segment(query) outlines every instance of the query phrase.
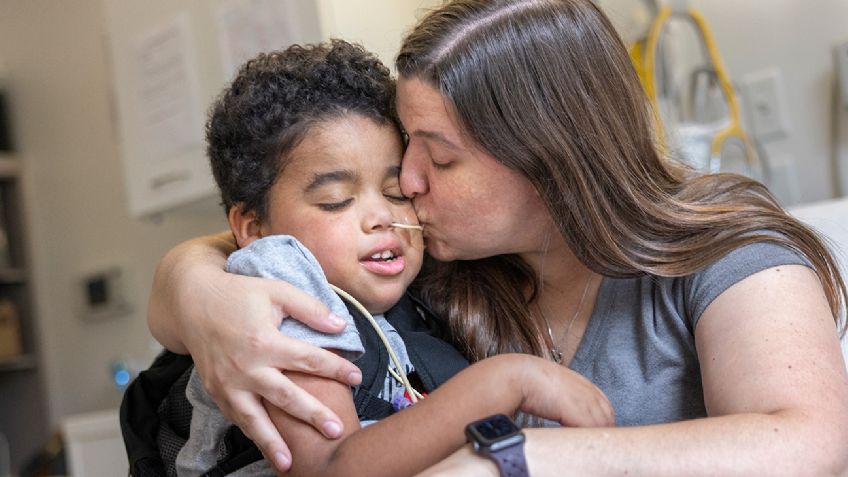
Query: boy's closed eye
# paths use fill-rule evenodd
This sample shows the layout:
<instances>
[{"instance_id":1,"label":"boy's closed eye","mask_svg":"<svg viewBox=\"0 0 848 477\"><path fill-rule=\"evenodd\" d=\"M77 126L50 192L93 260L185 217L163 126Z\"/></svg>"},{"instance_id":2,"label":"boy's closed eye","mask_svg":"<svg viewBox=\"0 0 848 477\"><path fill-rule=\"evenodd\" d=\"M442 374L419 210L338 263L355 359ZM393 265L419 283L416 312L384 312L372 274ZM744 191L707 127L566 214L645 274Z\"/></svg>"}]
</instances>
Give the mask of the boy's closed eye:
<instances>
[{"instance_id":1,"label":"boy's closed eye","mask_svg":"<svg viewBox=\"0 0 848 477\"><path fill-rule=\"evenodd\" d=\"M383 192L383 196L389 200L393 202L400 203L404 203L410 200L402 194L402 193L398 184L396 183L391 186L386 188Z\"/></svg>"},{"instance_id":2,"label":"boy's closed eye","mask_svg":"<svg viewBox=\"0 0 848 477\"><path fill-rule=\"evenodd\" d=\"M317 204L320 209L326 211L340 211L344 209L348 206L353 202L353 198L349 198L339 201L321 202Z\"/></svg>"}]
</instances>

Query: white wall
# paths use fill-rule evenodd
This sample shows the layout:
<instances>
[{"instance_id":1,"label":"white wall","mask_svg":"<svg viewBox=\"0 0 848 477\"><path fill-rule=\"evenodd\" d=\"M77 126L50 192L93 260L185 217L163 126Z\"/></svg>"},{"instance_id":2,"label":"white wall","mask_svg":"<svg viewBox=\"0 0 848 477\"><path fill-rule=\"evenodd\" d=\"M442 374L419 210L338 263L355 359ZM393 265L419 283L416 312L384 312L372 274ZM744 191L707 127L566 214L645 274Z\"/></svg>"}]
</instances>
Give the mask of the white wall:
<instances>
[{"instance_id":1,"label":"white wall","mask_svg":"<svg viewBox=\"0 0 848 477\"><path fill-rule=\"evenodd\" d=\"M765 143L770 156L787 181L796 180L796 196L787 198L797 203L826 199L833 196L830 161L830 110L832 71L832 47L839 42L848 41L848 2L841 0L818 0L814 2L800 2L796 0L748 0L744 2L729 0L698 0L692 2L710 21L722 54L734 80L738 80L748 74L776 66L781 71L787 96L791 130L787 139ZM842 135L843 141L848 141L848 135Z\"/></svg>"},{"instance_id":2,"label":"white wall","mask_svg":"<svg viewBox=\"0 0 848 477\"><path fill-rule=\"evenodd\" d=\"M35 298L51 423L71 414L116 406L121 398L110 382L109 363L118 356L145 357L149 355L150 338L145 319L145 309L152 273L159 258L176 243L190 237L223 229L227 226L215 198L161 216L158 222L129 219L112 102L106 30L101 0L80 0L72 3L43 0L0 2L0 59L8 71L14 133L24 171L24 196L28 214L31 260L35 284ZM414 21L414 11L424 0L349 2L345 0L320 0L319 7L327 35L359 40L387 61L391 63L403 29ZM100 322L83 322L76 316L80 298L79 283L82 274L110 265L120 265L127 275L127 296L135 308L131 315Z\"/></svg>"}]
</instances>

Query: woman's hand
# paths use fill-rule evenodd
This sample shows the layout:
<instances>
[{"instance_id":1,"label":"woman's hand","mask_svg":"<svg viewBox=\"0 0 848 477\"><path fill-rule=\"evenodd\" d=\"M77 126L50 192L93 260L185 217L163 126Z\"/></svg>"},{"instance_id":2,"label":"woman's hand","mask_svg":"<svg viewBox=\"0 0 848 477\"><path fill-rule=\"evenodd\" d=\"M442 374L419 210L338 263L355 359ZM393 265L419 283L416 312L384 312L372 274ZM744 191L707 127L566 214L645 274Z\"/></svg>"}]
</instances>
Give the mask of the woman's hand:
<instances>
[{"instance_id":1,"label":"woman's hand","mask_svg":"<svg viewBox=\"0 0 848 477\"><path fill-rule=\"evenodd\" d=\"M148 314L151 330L156 338L172 350L190 352L206 389L227 418L255 442L268 460L281 470L287 470L291 461L290 451L269 418L262 404L263 399L299 419L310 424L328 437L338 437L342 431L341 421L329 408L292 383L281 371L295 371L334 379L347 384L358 384L362 377L358 368L348 361L332 353L281 335L277 329L283 317L290 316L320 331L339 332L344 328L344 322L333 317L322 303L285 282L234 275L224 272L223 267L228 248L226 238L219 236L196 239L176 248L164 258L156 273Z\"/></svg>"}]
</instances>

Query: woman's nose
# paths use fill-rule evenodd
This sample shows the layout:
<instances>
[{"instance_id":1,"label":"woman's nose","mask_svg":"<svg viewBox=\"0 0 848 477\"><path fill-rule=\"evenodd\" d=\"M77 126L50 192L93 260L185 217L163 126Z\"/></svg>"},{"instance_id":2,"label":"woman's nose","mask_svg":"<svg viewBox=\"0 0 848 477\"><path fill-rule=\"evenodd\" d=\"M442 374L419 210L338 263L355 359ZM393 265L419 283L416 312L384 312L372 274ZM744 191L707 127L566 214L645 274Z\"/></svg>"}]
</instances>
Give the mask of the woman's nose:
<instances>
[{"instance_id":1,"label":"woman's nose","mask_svg":"<svg viewBox=\"0 0 848 477\"><path fill-rule=\"evenodd\" d=\"M422 154L416 154L412 147L408 147L403 158L399 181L402 193L407 197L413 198L419 195L423 195L428 192L429 186L425 170L424 158Z\"/></svg>"}]
</instances>

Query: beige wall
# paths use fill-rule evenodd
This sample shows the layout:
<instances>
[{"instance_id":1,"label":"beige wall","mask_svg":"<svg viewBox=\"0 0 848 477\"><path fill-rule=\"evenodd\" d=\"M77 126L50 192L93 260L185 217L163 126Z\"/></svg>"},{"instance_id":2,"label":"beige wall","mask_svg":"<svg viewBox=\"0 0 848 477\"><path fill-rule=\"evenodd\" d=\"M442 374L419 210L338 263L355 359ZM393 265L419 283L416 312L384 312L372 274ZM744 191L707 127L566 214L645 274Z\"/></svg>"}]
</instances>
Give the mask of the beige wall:
<instances>
[{"instance_id":1,"label":"beige wall","mask_svg":"<svg viewBox=\"0 0 848 477\"><path fill-rule=\"evenodd\" d=\"M360 42L370 50L376 53L388 65L392 64L404 32L412 26L415 21L426 8L439 4L440 0L356 0L318 0L319 12L325 37L337 37Z\"/></svg>"}]
</instances>

